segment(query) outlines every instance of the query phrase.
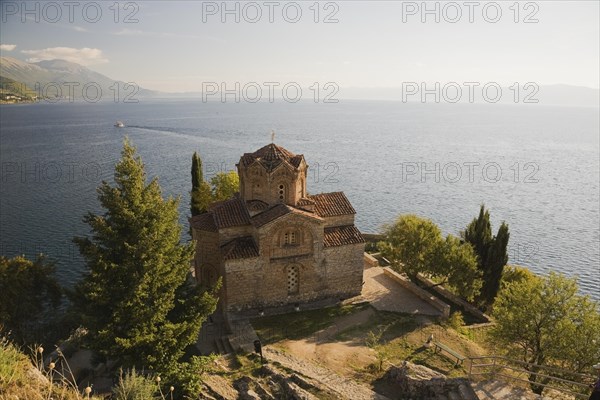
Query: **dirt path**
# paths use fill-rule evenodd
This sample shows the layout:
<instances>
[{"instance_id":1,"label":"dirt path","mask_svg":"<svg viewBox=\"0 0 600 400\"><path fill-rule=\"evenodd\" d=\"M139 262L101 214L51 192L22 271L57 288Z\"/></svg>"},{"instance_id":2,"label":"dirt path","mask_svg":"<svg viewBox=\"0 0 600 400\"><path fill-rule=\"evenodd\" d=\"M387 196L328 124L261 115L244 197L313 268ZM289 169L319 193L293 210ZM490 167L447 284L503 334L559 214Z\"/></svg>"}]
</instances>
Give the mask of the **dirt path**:
<instances>
[{"instance_id":1,"label":"dirt path","mask_svg":"<svg viewBox=\"0 0 600 400\"><path fill-rule=\"evenodd\" d=\"M374 357L371 350L365 347L363 342L349 341L335 341L337 335L341 332L345 330L368 322L370 318L375 312L371 307L357 313L336 319L334 323L327 328L317 332L309 338L298 340L286 340L278 343L278 347L280 347L299 359L306 360L331 369L336 372L345 375L350 376L355 372L355 368L367 365L375 361Z\"/></svg>"},{"instance_id":2,"label":"dirt path","mask_svg":"<svg viewBox=\"0 0 600 400\"><path fill-rule=\"evenodd\" d=\"M316 365L309 361L305 361L285 353L270 346L264 348L265 357L270 362L276 362L301 374L319 382L328 389L340 395L340 399L357 400L389 400L388 398L375 392L369 388L349 379L342 377L330 369Z\"/></svg>"}]
</instances>

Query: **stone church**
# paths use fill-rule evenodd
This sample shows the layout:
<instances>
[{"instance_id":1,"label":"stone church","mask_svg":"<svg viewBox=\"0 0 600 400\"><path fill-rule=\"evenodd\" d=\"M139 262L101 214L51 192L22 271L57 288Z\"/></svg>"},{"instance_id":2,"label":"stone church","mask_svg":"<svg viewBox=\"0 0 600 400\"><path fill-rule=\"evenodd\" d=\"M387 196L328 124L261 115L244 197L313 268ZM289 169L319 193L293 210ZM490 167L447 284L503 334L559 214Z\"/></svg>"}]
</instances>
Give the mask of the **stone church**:
<instances>
[{"instance_id":1,"label":"stone church","mask_svg":"<svg viewBox=\"0 0 600 400\"><path fill-rule=\"evenodd\" d=\"M240 180L239 192L232 199L212 204L207 212L190 219L193 238L196 242L195 275L199 283L210 285L222 276L221 302L225 310L232 311L297 304L328 298L341 299L360 294L363 280L363 261L364 239L354 224L355 210L343 192L324 193L313 195L308 194L306 188L308 166L303 155L297 155L272 143L252 153L245 153L236 164Z\"/></svg>"}]
</instances>

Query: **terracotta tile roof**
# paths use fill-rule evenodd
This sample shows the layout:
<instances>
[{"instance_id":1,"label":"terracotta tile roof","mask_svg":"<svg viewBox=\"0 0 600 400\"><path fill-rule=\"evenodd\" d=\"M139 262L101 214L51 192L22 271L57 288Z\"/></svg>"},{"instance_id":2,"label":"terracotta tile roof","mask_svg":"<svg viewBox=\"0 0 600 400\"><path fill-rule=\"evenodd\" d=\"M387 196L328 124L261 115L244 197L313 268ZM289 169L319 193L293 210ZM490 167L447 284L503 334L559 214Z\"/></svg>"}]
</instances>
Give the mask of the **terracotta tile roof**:
<instances>
[{"instance_id":1,"label":"terracotta tile roof","mask_svg":"<svg viewBox=\"0 0 600 400\"><path fill-rule=\"evenodd\" d=\"M334 192L330 193L325 193L307 196L315 202L315 212L322 217L329 217L343 215L356 214L356 212L343 192Z\"/></svg>"},{"instance_id":2,"label":"terracotta tile roof","mask_svg":"<svg viewBox=\"0 0 600 400\"><path fill-rule=\"evenodd\" d=\"M259 200L249 200L247 201L246 202L247 208L251 211L263 211L269 208L269 206L266 202Z\"/></svg>"},{"instance_id":3,"label":"terracotta tile roof","mask_svg":"<svg viewBox=\"0 0 600 400\"><path fill-rule=\"evenodd\" d=\"M195 229L204 231L217 232L217 228L212 213L208 212L209 213L205 213L198 215L194 216L190 218L190 222L191 226Z\"/></svg>"},{"instance_id":4,"label":"terracotta tile roof","mask_svg":"<svg viewBox=\"0 0 600 400\"><path fill-rule=\"evenodd\" d=\"M284 148L271 143L259 149L253 153L246 153L242 155L240 162L246 167L257 161L264 165L268 172L273 170L283 162L285 162L297 169L303 159L303 155L297 155Z\"/></svg>"},{"instance_id":5,"label":"terracotta tile roof","mask_svg":"<svg viewBox=\"0 0 600 400\"><path fill-rule=\"evenodd\" d=\"M268 210L254 216L251 218L253 226L259 227L264 225L280 217L289 213L290 212L287 206L283 204L278 204Z\"/></svg>"},{"instance_id":6,"label":"terracotta tile roof","mask_svg":"<svg viewBox=\"0 0 600 400\"><path fill-rule=\"evenodd\" d=\"M324 247L330 247L339 246L353 244L364 243L365 241L362 236L359 230L353 225L346 225L348 226L343 226L327 228L324 229Z\"/></svg>"},{"instance_id":7,"label":"terracotta tile roof","mask_svg":"<svg viewBox=\"0 0 600 400\"><path fill-rule=\"evenodd\" d=\"M250 217L246 208L242 201L237 197L221 202L220 204L214 205L209 213L213 215L216 227L220 229L225 228L250 224Z\"/></svg>"},{"instance_id":8,"label":"terracotta tile roof","mask_svg":"<svg viewBox=\"0 0 600 400\"><path fill-rule=\"evenodd\" d=\"M302 155L297 155L293 157L288 161L296 168L298 168L301 162L304 158L304 156Z\"/></svg>"},{"instance_id":9,"label":"terracotta tile roof","mask_svg":"<svg viewBox=\"0 0 600 400\"><path fill-rule=\"evenodd\" d=\"M279 204L272 207L268 210L256 215L251 218L252 224L256 227L260 227L264 225L289 213L293 213L306 216L312 218L321 220L321 218L316 214L299 209L283 204Z\"/></svg>"},{"instance_id":10,"label":"terracotta tile roof","mask_svg":"<svg viewBox=\"0 0 600 400\"><path fill-rule=\"evenodd\" d=\"M298 206L315 205L315 201L314 200L310 198L304 197L299 200L297 204Z\"/></svg>"},{"instance_id":11,"label":"terracotta tile roof","mask_svg":"<svg viewBox=\"0 0 600 400\"><path fill-rule=\"evenodd\" d=\"M259 254L258 249L254 240L251 236L236 238L226 243L221 246L221 253L224 260L238 259L258 257Z\"/></svg>"}]
</instances>

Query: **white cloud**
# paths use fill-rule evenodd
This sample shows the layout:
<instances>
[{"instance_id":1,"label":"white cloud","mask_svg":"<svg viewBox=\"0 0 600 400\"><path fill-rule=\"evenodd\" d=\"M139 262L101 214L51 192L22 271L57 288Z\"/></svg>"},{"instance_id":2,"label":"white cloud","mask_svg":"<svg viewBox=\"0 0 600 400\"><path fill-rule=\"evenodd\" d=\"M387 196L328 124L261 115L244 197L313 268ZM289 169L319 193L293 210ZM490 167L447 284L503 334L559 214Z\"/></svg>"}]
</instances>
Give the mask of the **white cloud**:
<instances>
[{"instance_id":1,"label":"white cloud","mask_svg":"<svg viewBox=\"0 0 600 400\"><path fill-rule=\"evenodd\" d=\"M22 50L21 52L32 56L25 61L30 62L38 62L44 60L60 59L76 63L82 65L88 65L104 63L108 62L108 60L104 58L101 50L96 48L81 48L81 49L65 47L52 47L54 48L49 48L37 50Z\"/></svg>"},{"instance_id":2,"label":"white cloud","mask_svg":"<svg viewBox=\"0 0 600 400\"><path fill-rule=\"evenodd\" d=\"M78 32L88 32L88 30L82 27L78 26L74 26L73 29Z\"/></svg>"},{"instance_id":3,"label":"white cloud","mask_svg":"<svg viewBox=\"0 0 600 400\"><path fill-rule=\"evenodd\" d=\"M5 51L10 51L14 50L17 46L18 45L10 44L0 44L0 50Z\"/></svg>"},{"instance_id":4,"label":"white cloud","mask_svg":"<svg viewBox=\"0 0 600 400\"><path fill-rule=\"evenodd\" d=\"M122 36L149 36L148 32L143 32L145 31L130 29L124 28L120 30L112 33L115 35Z\"/></svg>"}]
</instances>

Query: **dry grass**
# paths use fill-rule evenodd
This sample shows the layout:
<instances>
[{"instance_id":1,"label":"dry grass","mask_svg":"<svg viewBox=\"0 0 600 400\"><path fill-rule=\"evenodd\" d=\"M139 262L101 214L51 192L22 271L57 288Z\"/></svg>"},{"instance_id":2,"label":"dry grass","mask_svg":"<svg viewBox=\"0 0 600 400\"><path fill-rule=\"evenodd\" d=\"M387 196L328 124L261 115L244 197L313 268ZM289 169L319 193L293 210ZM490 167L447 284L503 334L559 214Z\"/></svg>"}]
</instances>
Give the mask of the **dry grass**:
<instances>
[{"instance_id":1,"label":"dry grass","mask_svg":"<svg viewBox=\"0 0 600 400\"><path fill-rule=\"evenodd\" d=\"M31 400L70 400L95 399L94 397L79 391L73 380L64 373L69 369L58 371L54 362L44 366L42 359L43 351L41 347L34 350L33 361L13 344L2 338L0 342L0 400L24 399Z\"/></svg>"}]
</instances>

